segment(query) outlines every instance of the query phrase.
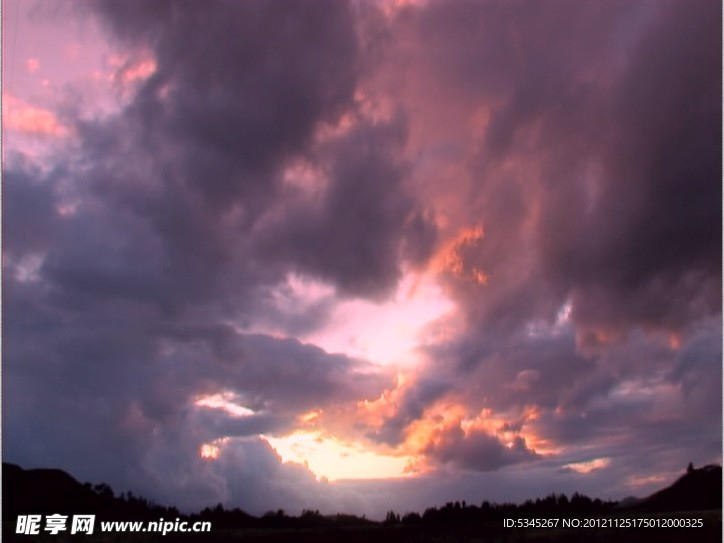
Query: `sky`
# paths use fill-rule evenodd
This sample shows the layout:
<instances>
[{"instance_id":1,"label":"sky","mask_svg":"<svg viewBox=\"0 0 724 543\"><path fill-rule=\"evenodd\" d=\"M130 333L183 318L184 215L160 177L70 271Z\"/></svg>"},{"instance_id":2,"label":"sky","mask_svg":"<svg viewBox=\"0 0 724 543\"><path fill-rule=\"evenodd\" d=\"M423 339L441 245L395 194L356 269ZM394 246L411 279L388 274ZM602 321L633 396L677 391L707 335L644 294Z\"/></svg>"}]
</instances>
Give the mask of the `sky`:
<instances>
[{"instance_id":1,"label":"sky","mask_svg":"<svg viewBox=\"0 0 724 543\"><path fill-rule=\"evenodd\" d=\"M5 0L2 5L2 197L3 459L26 468L49 467L190 511L218 503L260 514L268 510L348 512L382 519L389 508L404 513L455 500L517 501L563 492L613 499L645 495L672 482L689 464L722 463L721 3L707 0L634 2L417 0L139 1Z\"/></svg>"}]
</instances>

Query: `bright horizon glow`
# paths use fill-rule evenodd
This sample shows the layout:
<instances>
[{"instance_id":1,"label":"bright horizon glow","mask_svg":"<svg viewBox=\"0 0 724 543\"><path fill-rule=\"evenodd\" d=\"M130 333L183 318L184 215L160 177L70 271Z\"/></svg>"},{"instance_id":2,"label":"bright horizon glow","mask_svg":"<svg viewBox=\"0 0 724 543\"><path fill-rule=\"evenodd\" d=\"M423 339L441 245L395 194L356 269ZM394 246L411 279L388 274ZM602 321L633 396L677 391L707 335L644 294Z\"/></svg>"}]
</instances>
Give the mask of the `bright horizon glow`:
<instances>
[{"instance_id":1,"label":"bright horizon glow","mask_svg":"<svg viewBox=\"0 0 724 543\"><path fill-rule=\"evenodd\" d=\"M305 465L319 480L324 479L331 481L350 479L377 479L406 477L406 468L415 460L411 457L387 455L364 449L361 445L343 442L336 438L324 436L319 432L297 431L283 437L262 436L276 451L284 462L291 462Z\"/></svg>"}]
</instances>

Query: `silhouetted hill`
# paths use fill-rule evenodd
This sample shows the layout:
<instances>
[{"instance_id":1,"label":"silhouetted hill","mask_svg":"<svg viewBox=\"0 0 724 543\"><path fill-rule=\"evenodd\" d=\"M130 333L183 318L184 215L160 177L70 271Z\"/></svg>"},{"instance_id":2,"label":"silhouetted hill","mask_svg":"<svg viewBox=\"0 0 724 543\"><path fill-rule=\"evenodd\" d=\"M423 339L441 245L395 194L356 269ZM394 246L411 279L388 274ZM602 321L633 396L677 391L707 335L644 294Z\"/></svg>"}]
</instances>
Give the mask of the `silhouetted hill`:
<instances>
[{"instance_id":1,"label":"silhouetted hill","mask_svg":"<svg viewBox=\"0 0 724 543\"><path fill-rule=\"evenodd\" d=\"M194 539L221 543L229 541L261 542L265 543L313 541L319 543L343 540L348 543L414 541L425 543L437 541L489 541L495 543L504 541L577 542L584 533L579 530L512 530L503 526L503 519L528 518L573 518L649 516L656 517L665 512L679 511L673 515L692 515L687 511L699 511L696 518L705 518L704 531L697 531L697 541L718 541L721 529L721 466L709 466L690 470L670 486L634 504L630 498L618 504L577 494L570 497L558 494L514 504L452 502L440 507L430 507L421 514L410 512L403 515L391 510L384 522L375 522L351 515L323 515L318 511L306 510L299 516L290 516L280 509L256 518L239 509L225 509L221 504L192 515L186 515L171 507L163 507L129 493L116 496L107 484L80 483L63 471L54 469L25 470L16 465L3 463L3 534L10 541L25 541L24 536L14 534L18 514L96 514L100 520L156 521L160 518L179 518L190 521L211 521L214 531ZM594 543L606 541L629 542L653 541L664 543L679 541L679 533L671 530L614 530L603 528L585 532L587 542ZM190 540L194 534L170 534L159 536L147 534L145 541L161 540L167 543ZM98 534L98 541L124 541L124 533ZM53 537L43 533L40 541L54 541Z\"/></svg>"},{"instance_id":2,"label":"silhouetted hill","mask_svg":"<svg viewBox=\"0 0 724 543\"><path fill-rule=\"evenodd\" d=\"M307 510L297 517L286 515L283 510L271 511L261 517L255 517L239 509L224 509L221 504L192 515L181 514L175 507L163 507L143 498L134 496L130 493L116 496L110 486L103 484L80 483L64 471L56 469L35 469L25 470L15 464L3 463L3 522L14 523L18 515L27 514L94 514L105 520L155 521L161 518L181 518L194 521L210 521L218 529L259 528L275 529L279 528L290 529L322 527L358 526L375 524L366 519L350 515L339 515L322 516L319 511Z\"/></svg>"},{"instance_id":3,"label":"silhouetted hill","mask_svg":"<svg viewBox=\"0 0 724 543\"><path fill-rule=\"evenodd\" d=\"M165 514L169 516L179 514L175 508L162 507L142 498L131 495L115 497L109 485L99 484L94 486L89 483L81 484L64 471L57 469L35 469L25 470L15 464L3 463L2 467L3 499L3 521L15 521L18 514L76 514L80 512L101 515L120 520L139 520L154 519Z\"/></svg>"},{"instance_id":4,"label":"silhouetted hill","mask_svg":"<svg viewBox=\"0 0 724 543\"><path fill-rule=\"evenodd\" d=\"M642 499L634 496L627 496L618 502L617 507L618 509L625 508L630 508L635 506L643 501Z\"/></svg>"},{"instance_id":5,"label":"silhouetted hill","mask_svg":"<svg viewBox=\"0 0 724 543\"><path fill-rule=\"evenodd\" d=\"M14 464L2 463L2 478L4 493L13 495L11 499L3 500L3 518L14 518L19 514L35 511L39 513L69 513L94 508L100 497L92 489L79 483L64 471L56 469L41 469L25 470Z\"/></svg>"},{"instance_id":6,"label":"silhouetted hill","mask_svg":"<svg viewBox=\"0 0 724 543\"><path fill-rule=\"evenodd\" d=\"M655 511L660 512L675 511L713 510L722 508L722 467L715 465L708 465L698 469L691 468L672 485L655 493L634 505L630 509L640 511Z\"/></svg>"}]
</instances>

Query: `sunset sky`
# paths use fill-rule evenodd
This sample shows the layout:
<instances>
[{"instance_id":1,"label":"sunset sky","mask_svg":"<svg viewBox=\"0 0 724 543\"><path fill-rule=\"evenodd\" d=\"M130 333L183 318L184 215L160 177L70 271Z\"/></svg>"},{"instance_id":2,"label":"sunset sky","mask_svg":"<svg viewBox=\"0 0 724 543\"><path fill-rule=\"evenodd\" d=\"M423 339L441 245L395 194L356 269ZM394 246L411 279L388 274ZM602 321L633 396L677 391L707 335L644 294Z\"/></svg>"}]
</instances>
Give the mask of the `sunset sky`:
<instances>
[{"instance_id":1,"label":"sunset sky","mask_svg":"<svg viewBox=\"0 0 724 543\"><path fill-rule=\"evenodd\" d=\"M402 513L453 500L520 500L574 490L603 499L645 495L671 482L689 464L720 463L722 434L721 109L721 3L712 1L472 1L462 0L96 1L3 0L3 221L3 457L24 467L60 467L82 481L100 482L191 511L220 502L258 515L270 509L340 511L379 517L390 507Z\"/></svg>"}]
</instances>

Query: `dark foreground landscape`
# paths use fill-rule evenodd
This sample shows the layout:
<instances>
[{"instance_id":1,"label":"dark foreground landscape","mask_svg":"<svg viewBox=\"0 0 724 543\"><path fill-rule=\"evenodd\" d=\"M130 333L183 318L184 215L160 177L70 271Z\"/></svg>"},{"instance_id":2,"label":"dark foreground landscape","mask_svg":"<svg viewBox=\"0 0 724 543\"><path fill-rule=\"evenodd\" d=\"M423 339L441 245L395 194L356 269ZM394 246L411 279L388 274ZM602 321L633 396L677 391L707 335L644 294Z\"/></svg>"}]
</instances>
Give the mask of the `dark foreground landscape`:
<instances>
[{"instance_id":1,"label":"dark foreground landscape","mask_svg":"<svg viewBox=\"0 0 724 543\"><path fill-rule=\"evenodd\" d=\"M108 485L80 483L61 470L49 469L24 470L18 466L3 463L3 541L89 541L145 541L274 542L403 542L436 543L459 542L638 542L721 541L722 471L720 466L691 467L670 486L643 499L628 498L620 502L604 501L576 494L570 497L556 494L518 504L493 504L485 502L479 505L457 502L426 509L423 513L390 511L384 521L378 522L350 515L323 515L316 511L305 511L299 516L289 516L283 511L271 511L258 518L237 509L227 510L220 505L191 515L181 514L176 508L160 506L130 493L116 496ZM125 531L101 532L100 522L157 522L161 519L171 523L210 523L211 531L204 533L182 533L170 531L163 536L160 523L144 533ZM96 515L93 534L70 534L70 519L65 530L54 535L44 531L46 515L72 515L80 513ZM32 514L44 517L38 534L17 534L18 516Z\"/></svg>"}]
</instances>

